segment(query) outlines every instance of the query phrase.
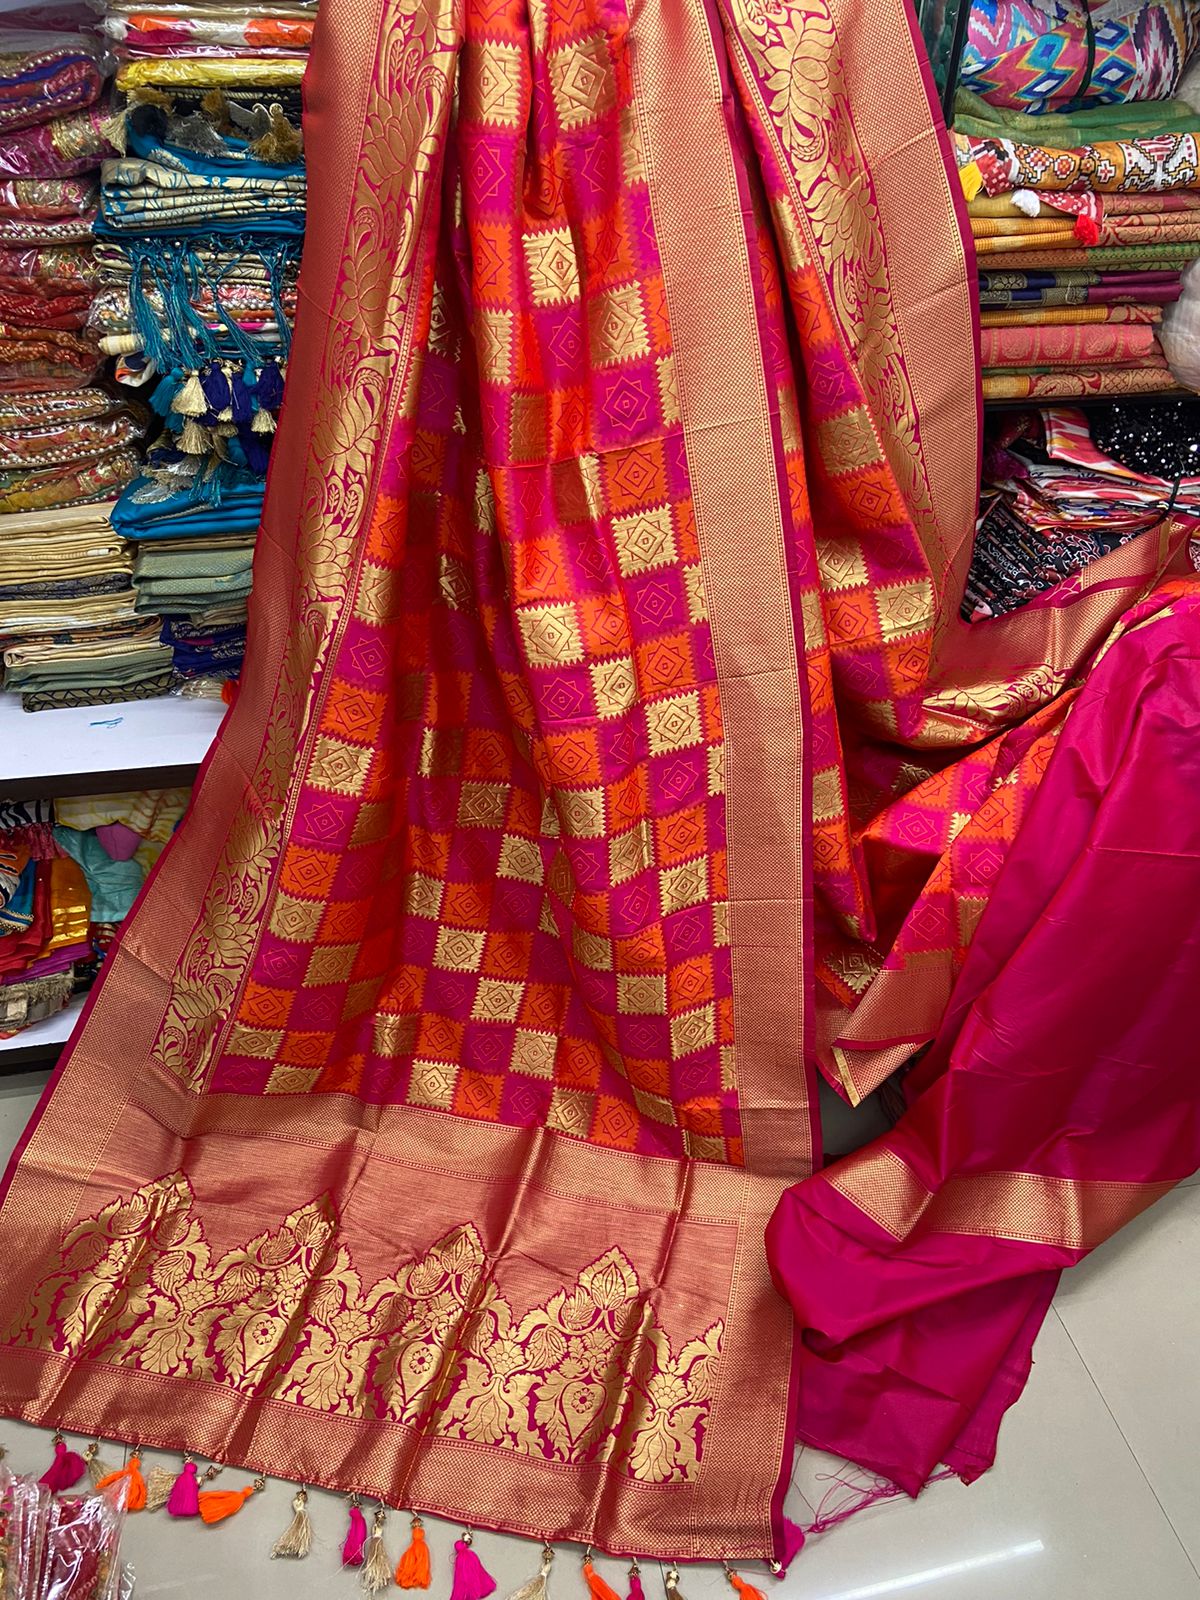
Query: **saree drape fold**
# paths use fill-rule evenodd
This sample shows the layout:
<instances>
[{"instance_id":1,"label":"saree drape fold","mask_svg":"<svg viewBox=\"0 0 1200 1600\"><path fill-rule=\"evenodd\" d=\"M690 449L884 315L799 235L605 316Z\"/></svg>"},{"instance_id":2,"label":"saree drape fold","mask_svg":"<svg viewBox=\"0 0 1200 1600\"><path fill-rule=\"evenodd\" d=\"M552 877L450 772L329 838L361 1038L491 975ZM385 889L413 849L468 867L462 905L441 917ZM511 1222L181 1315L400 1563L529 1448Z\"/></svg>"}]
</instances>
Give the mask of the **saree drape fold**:
<instances>
[{"instance_id":1,"label":"saree drape fold","mask_svg":"<svg viewBox=\"0 0 1200 1600\"><path fill-rule=\"evenodd\" d=\"M851 1273L868 1213L822 1178L815 1072L856 1100L937 1034L984 905L1093 655L1164 573L1186 569L1184 530L1166 522L1014 614L974 628L958 619L978 495L978 403L969 224L901 0L725 0L465 0L326 0L306 86L310 216L288 388L257 549L246 675L182 831L163 856L7 1180L0 1216L11 1315L0 1335L0 1408L42 1422L180 1449L485 1525L647 1556L788 1559L796 1543L781 1513L795 1433L839 1439L913 1488L948 1437L956 1464L979 1457L1045 1306L1048 1263L1037 1257L1015 1289L992 1270L930 1315L948 1328L986 1327L989 1353L908 1458L877 1443L893 1389L921 1390L922 1376L849 1352L882 1404L865 1420L836 1381L814 1394L818 1338L857 1337L833 1274L817 1277L798 1324L772 1284L763 1233L773 1208L840 1206ZM886 118L875 87L885 42L891 46Z\"/></svg>"}]
</instances>

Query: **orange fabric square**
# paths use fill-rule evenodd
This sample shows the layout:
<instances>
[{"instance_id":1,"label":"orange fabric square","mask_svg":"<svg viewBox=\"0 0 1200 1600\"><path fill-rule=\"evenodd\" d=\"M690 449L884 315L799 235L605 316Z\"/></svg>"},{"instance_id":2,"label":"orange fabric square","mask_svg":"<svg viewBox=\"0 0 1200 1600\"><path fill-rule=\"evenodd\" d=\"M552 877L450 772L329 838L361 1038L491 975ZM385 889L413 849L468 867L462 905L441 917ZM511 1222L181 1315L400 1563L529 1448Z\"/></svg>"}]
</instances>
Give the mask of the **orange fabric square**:
<instances>
[{"instance_id":1,"label":"orange fabric square","mask_svg":"<svg viewBox=\"0 0 1200 1600\"><path fill-rule=\"evenodd\" d=\"M551 733L546 736L545 743L555 780L569 786L580 786L600 783L603 778L603 768L597 735L591 728L578 727L562 733Z\"/></svg>"},{"instance_id":2,"label":"orange fabric square","mask_svg":"<svg viewBox=\"0 0 1200 1600\"><path fill-rule=\"evenodd\" d=\"M404 554L408 522L408 499L398 499L381 493L376 498L366 533L365 554L379 565L387 567L394 566L400 562Z\"/></svg>"},{"instance_id":3,"label":"orange fabric square","mask_svg":"<svg viewBox=\"0 0 1200 1600\"><path fill-rule=\"evenodd\" d=\"M730 1045L734 1043L734 1024L733 1001L732 996L725 996L716 1001L716 1019L717 1041L718 1045Z\"/></svg>"},{"instance_id":4,"label":"orange fabric square","mask_svg":"<svg viewBox=\"0 0 1200 1600\"><path fill-rule=\"evenodd\" d=\"M432 490L437 488L443 478L446 444L445 435L419 427L414 434L410 458L414 486Z\"/></svg>"},{"instance_id":5,"label":"orange fabric square","mask_svg":"<svg viewBox=\"0 0 1200 1600\"><path fill-rule=\"evenodd\" d=\"M499 219L479 216L473 219L471 230L471 260L473 287L476 299L481 304L507 306L512 300L512 263L521 258L512 223L507 218Z\"/></svg>"},{"instance_id":6,"label":"orange fabric square","mask_svg":"<svg viewBox=\"0 0 1200 1600\"><path fill-rule=\"evenodd\" d=\"M674 503L674 516L679 557L682 564L700 561L700 550L695 521L694 503L689 497Z\"/></svg>"},{"instance_id":7,"label":"orange fabric square","mask_svg":"<svg viewBox=\"0 0 1200 1600\"><path fill-rule=\"evenodd\" d=\"M643 278L642 284L652 348L656 354L668 353L672 347L671 330L664 281L661 273Z\"/></svg>"},{"instance_id":8,"label":"orange fabric square","mask_svg":"<svg viewBox=\"0 0 1200 1600\"><path fill-rule=\"evenodd\" d=\"M597 287L626 282L637 276L637 265L631 239L631 225L624 206L619 199L610 209L595 216L583 218L582 225L587 282Z\"/></svg>"},{"instance_id":9,"label":"orange fabric square","mask_svg":"<svg viewBox=\"0 0 1200 1600\"><path fill-rule=\"evenodd\" d=\"M657 817L655 823L658 866L663 867L670 866L704 852L707 834L707 805L702 802L669 815Z\"/></svg>"},{"instance_id":10,"label":"orange fabric square","mask_svg":"<svg viewBox=\"0 0 1200 1600\"><path fill-rule=\"evenodd\" d=\"M425 1012L422 1016L419 1028L415 1056L442 1061L457 1062L461 1056L464 1031L464 1024L436 1013Z\"/></svg>"},{"instance_id":11,"label":"orange fabric square","mask_svg":"<svg viewBox=\"0 0 1200 1600\"><path fill-rule=\"evenodd\" d=\"M668 499L668 484L663 447L660 440L652 440L631 449L607 452L602 460L610 508L614 514L623 514L641 508L660 505Z\"/></svg>"},{"instance_id":12,"label":"orange fabric square","mask_svg":"<svg viewBox=\"0 0 1200 1600\"><path fill-rule=\"evenodd\" d=\"M335 677L327 698L320 725L323 732L347 741L365 745L374 745L382 726L387 703L384 695Z\"/></svg>"},{"instance_id":13,"label":"orange fabric square","mask_svg":"<svg viewBox=\"0 0 1200 1600\"><path fill-rule=\"evenodd\" d=\"M453 926L477 929L484 929L488 926L491 900L491 886L468 883L449 883L446 888L442 912L442 921Z\"/></svg>"},{"instance_id":14,"label":"orange fabric square","mask_svg":"<svg viewBox=\"0 0 1200 1600\"><path fill-rule=\"evenodd\" d=\"M724 848L713 850L710 857L711 865L711 897L719 900L728 898L727 863L727 852Z\"/></svg>"},{"instance_id":15,"label":"orange fabric square","mask_svg":"<svg viewBox=\"0 0 1200 1600\"><path fill-rule=\"evenodd\" d=\"M691 958L670 968L667 981L668 1012L673 1015L713 1000L715 992L714 962L711 954Z\"/></svg>"},{"instance_id":16,"label":"orange fabric square","mask_svg":"<svg viewBox=\"0 0 1200 1600\"><path fill-rule=\"evenodd\" d=\"M533 932L495 932L488 935L485 945L482 970L486 976L513 980L523 978L529 969L533 943Z\"/></svg>"},{"instance_id":17,"label":"orange fabric square","mask_svg":"<svg viewBox=\"0 0 1200 1600\"><path fill-rule=\"evenodd\" d=\"M573 590L571 575L564 558L560 541L554 532L549 531L533 537L514 541L510 548L509 570L512 601L516 603L538 600L570 598Z\"/></svg>"},{"instance_id":18,"label":"orange fabric square","mask_svg":"<svg viewBox=\"0 0 1200 1600\"><path fill-rule=\"evenodd\" d=\"M560 1029L567 1010L569 991L563 986L533 981L527 985L522 999L518 1026L544 1032L556 1032Z\"/></svg>"},{"instance_id":19,"label":"orange fabric square","mask_svg":"<svg viewBox=\"0 0 1200 1600\"><path fill-rule=\"evenodd\" d=\"M453 1108L457 1114L475 1119L498 1120L503 1086L503 1077L498 1074L483 1073L469 1068L462 1068L455 1087Z\"/></svg>"},{"instance_id":20,"label":"orange fabric square","mask_svg":"<svg viewBox=\"0 0 1200 1600\"><path fill-rule=\"evenodd\" d=\"M324 898L330 890L340 863L340 857L336 854L293 843L285 851L280 877L280 885L288 893L312 899Z\"/></svg>"},{"instance_id":21,"label":"orange fabric square","mask_svg":"<svg viewBox=\"0 0 1200 1600\"><path fill-rule=\"evenodd\" d=\"M360 1052L343 1059L333 1061L324 1068L315 1085L316 1092L358 1094L361 1088L365 1065L365 1058Z\"/></svg>"},{"instance_id":22,"label":"orange fabric square","mask_svg":"<svg viewBox=\"0 0 1200 1600\"><path fill-rule=\"evenodd\" d=\"M426 980L426 968L406 963L390 974L386 987L380 993L378 1007L380 1012L412 1013L419 1009L422 1001L424 985Z\"/></svg>"},{"instance_id":23,"label":"orange fabric square","mask_svg":"<svg viewBox=\"0 0 1200 1600\"><path fill-rule=\"evenodd\" d=\"M609 813L609 834L614 835L646 817L648 809L648 777L644 765L638 765L630 770L625 776L607 787L607 797Z\"/></svg>"},{"instance_id":24,"label":"orange fabric square","mask_svg":"<svg viewBox=\"0 0 1200 1600\"><path fill-rule=\"evenodd\" d=\"M602 657L618 653L630 653L632 632L622 599L612 594L595 595L581 595L577 603L584 646L590 656Z\"/></svg>"},{"instance_id":25,"label":"orange fabric square","mask_svg":"<svg viewBox=\"0 0 1200 1600\"><path fill-rule=\"evenodd\" d=\"M309 1067L323 1066L327 1059L334 1040L334 1033L326 1031L299 1031L286 1034L279 1055L279 1060L290 1065Z\"/></svg>"},{"instance_id":26,"label":"orange fabric square","mask_svg":"<svg viewBox=\"0 0 1200 1600\"><path fill-rule=\"evenodd\" d=\"M671 1097L671 1085L670 1062L664 1059L627 1057L625 1061L629 1081L634 1088L666 1098Z\"/></svg>"},{"instance_id":27,"label":"orange fabric square","mask_svg":"<svg viewBox=\"0 0 1200 1600\"><path fill-rule=\"evenodd\" d=\"M604 1057L599 1045L593 1041L567 1036L561 1042L556 1064L556 1082L563 1087L587 1090L593 1090L598 1087L603 1067Z\"/></svg>"},{"instance_id":28,"label":"orange fabric square","mask_svg":"<svg viewBox=\"0 0 1200 1600\"><path fill-rule=\"evenodd\" d=\"M666 968L665 937L661 922L655 922L643 928L634 936L615 938L613 942L615 969L620 972L642 974L663 973Z\"/></svg>"},{"instance_id":29,"label":"orange fabric square","mask_svg":"<svg viewBox=\"0 0 1200 1600\"><path fill-rule=\"evenodd\" d=\"M510 793L504 828L506 832L528 838L540 838L541 830L542 806L538 797L528 790L514 785Z\"/></svg>"},{"instance_id":30,"label":"orange fabric square","mask_svg":"<svg viewBox=\"0 0 1200 1600\"><path fill-rule=\"evenodd\" d=\"M477 781L503 781L510 773L513 753L511 741L498 731L485 728L469 728L466 734L463 757L463 776Z\"/></svg>"},{"instance_id":31,"label":"orange fabric square","mask_svg":"<svg viewBox=\"0 0 1200 1600\"><path fill-rule=\"evenodd\" d=\"M238 1022L248 1027L274 1029L285 1027L295 999L295 991L265 985L252 979L246 986L238 1011Z\"/></svg>"},{"instance_id":32,"label":"orange fabric square","mask_svg":"<svg viewBox=\"0 0 1200 1600\"><path fill-rule=\"evenodd\" d=\"M697 682L689 635L684 631L648 641L637 646L638 679L642 693L648 697L694 687Z\"/></svg>"},{"instance_id":33,"label":"orange fabric square","mask_svg":"<svg viewBox=\"0 0 1200 1600\"><path fill-rule=\"evenodd\" d=\"M720 1104L718 1098L705 1096L695 1098L682 1102L678 1109L680 1124L691 1132L706 1136L717 1137L721 1136L723 1131Z\"/></svg>"},{"instance_id":34,"label":"orange fabric square","mask_svg":"<svg viewBox=\"0 0 1200 1600\"><path fill-rule=\"evenodd\" d=\"M348 901L334 901L329 903L323 915L315 942L319 945L333 945L359 942L365 933L372 904L370 899L356 899Z\"/></svg>"},{"instance_id":35,"label":"orange fabric square","mask_svg":"<svg viewBox=\"0 0 1200 1600\"><path fill-rule=\"evenodd\" d=\"M710 681L701 686L701 698L703 725L706 741L710 744L720 744L723 740L723 723L719 689L716 681Z\"/></svg>"},{"instance_id":36,"label":"orange fabric square","mask_svg":"<svg viewBox=\"0 0 1200 1600\"><path fill-rule=\"evenodd\" d=\"M636 1147L639 1125L639 1116L635 1108L627 1102L608 1095L597 1095L591 1135L592 1140L606 1147L631 1150Z\"/></svg>"}]
</instances>

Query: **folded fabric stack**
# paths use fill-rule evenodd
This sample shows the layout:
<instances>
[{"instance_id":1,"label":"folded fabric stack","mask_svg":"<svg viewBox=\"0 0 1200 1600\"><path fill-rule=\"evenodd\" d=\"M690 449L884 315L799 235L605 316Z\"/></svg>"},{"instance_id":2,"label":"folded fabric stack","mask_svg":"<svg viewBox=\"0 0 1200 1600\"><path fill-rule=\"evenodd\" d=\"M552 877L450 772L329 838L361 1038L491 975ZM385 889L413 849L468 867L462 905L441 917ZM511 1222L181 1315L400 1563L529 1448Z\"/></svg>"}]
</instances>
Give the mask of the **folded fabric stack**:
<instances>
[{"instance_id":1,"label":"folded fabric stack","mask_svg":"<svg viewBox=\"0 0 1200 1600\"><path fill-rule=\"evenodd\" d=\"M181 790L0 803L0 1036L7 1037L62 1010L73 996L89 986L122 920L128 914L149 870L183 814L191 791Z\"/></svg>"},{"instance_id":2,"label":"folded fabric stack","mask_svg":"<svg viewBox=\"0 0 1200 1600\"><path fill-rule=\"evenodd\" d=\"M124 98L123 155L104 164L97 252L100 288L90 320L103 352L116 357L118 379L144 393L162 429L138 478L128 487L114 512L114 526L137 547L133 576L138 617L156 619L179 678L236 676L241 664L253 549L273 433L283 393L304 224L306 187L300 128L300 86L312 33L313 7L262 0L252 5L167 4L149 15L127 5L110 5L103 25L121 59L116 86Z\"/></svg>"},{"instance_id":3,"label":"folded fabric stack","mask_svg":"<svg viewBox=\"0 0 1200 1600\"><path fill-rule=\"evenodd\" d=\"M105 132L111 110L101 98L111 64L98 40L76 31L0 29L0 530L0 637L6 691L20 693L25 709L103 702L162 686L170 658L155 639L153 659L146 655L148 629L134 611L131 554L108 523L107 506L140 469L145 413L140 402L114 397L102 384L102 355L88 325L96 284L94 237L101 161L115 152Z\"/></svg>"},{"instance_id":4,"label":"folded fabric stack","mask_svg":"<svg viewBox=\"0 0 1200 1600\"><path fill-rule=\"evenodd\" d=\"M1103 105L1035 117L990 105L961 90L956 103L956 143L978 261L985 398L1015 400L1172 391L1180 386L1169 365L1159 335L1165 309L1180 297L1183 271L1200 257L1200 113L1185 99Z\"/></svg>"},{"instance_id":5,"label":"folded fabric stack","mask_svg":"<svg viewBox=\"0 0 1200 1600\"><path fill-rule=\"evenodd\" d=\"M1050 408L993 418L985 451L983 505L961 611L965 620L975 622L1013 611L1170 518L1191 520L1200 529L1200 401L1188 399L1166 404L1131 401L1109 402L1086 413L1071 408Z\"/></svg>"}]
</instances>

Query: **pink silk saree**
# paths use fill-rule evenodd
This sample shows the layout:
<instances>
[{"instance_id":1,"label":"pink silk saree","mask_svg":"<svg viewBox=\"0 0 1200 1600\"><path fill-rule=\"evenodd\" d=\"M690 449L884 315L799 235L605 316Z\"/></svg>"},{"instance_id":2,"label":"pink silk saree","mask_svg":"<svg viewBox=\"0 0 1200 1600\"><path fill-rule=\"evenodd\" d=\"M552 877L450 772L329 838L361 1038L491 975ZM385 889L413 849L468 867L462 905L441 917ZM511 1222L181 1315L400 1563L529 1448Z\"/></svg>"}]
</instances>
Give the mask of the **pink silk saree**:
<instances>
[{"instance_id":1,"label":"pink silk saree","mask_svg":"<svg viewBox=\"0 0 1200 1600\"><path fill-rule=\"evenodd\" d=\"M797 1543L781 1512L797 1429L918 1484L932 1459L980 1459L1021 1368L1059 1256L1023 1242L1009 1272L1007 1213L995 1182L974 1211L935 1202L972 1151L1055 1186L1078 1175L1037 1165L1011 1104L939 1144L971 977L976 927L1071 709L1096 651L1150 650L1191 615L1187 598L1146 599L1184 560L1182 531L1165 524L1014 617L974 630L957 620L977 497L978 385L966 217L901 0L656 0L627 8L620 0L326 0L306 87L311 202L297 338L258 552L247 672L183 830L166 852L7 1178L0 1215L8 1319L0 1332L0 1409L50 1425L180 1450L481 1525L649 1556L786 1560ZM851 1165L822 1171L816 1073L856 1101L928 1042L929 1109ZM941 1409L952 1421L890 1451L895 1391L933 1392L901 1359L923 1308L947 1342L988 1334ZM1078 1234L1076 1253L1172 1177L1183 1158L1145 1139L1120 1173L1114 1199ZM882 1213L853 1177L901 1164L903 1207ZM1135 631L1120 621L1139 602L1174 619ZM1051 1129L1072 1111L1051 1095L1042 1111Z\"/></svg>"}]
</instances>

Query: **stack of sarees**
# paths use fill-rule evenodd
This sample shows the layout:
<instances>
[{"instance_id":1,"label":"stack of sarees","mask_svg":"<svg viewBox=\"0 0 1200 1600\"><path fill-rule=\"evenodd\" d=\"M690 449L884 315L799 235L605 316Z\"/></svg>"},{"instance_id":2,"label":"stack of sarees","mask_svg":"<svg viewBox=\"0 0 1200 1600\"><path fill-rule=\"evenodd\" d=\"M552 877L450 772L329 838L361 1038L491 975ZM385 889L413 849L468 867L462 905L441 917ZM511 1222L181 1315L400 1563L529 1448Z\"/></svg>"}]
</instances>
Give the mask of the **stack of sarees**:
<instances>
[{"instance_id":1,"label":"stack of sarees","mask_svg":"<svg viewBox=\"0 0 1200 1600\"><path fill-rule=\"evenodd\" d=\"M1015 400L1164 392L1178 387L1158 337L1165 310L1180 297L1182 273L1200 256L1200 113L1185 99L1124 103L1035 116L991 106L960 90L956 114L956 140L979 270L984 398Z\"/></svg>"},{"instance_id":2,"label":"stack of sarees","mask_svg":"<svg viewBox=\"0 0 1200 1600\"><path fill-rule=\"evenodd\" d=\"M300 122L300 86L312 33L313 7L262 0L249 5L167 4L149 13L128 5L110 5L103 26L120 60L116 81L123 108L122 154L104 165L97 257L101 283L91 320L102 351L115 357L118 380L147 397L158 429L142 472L124 493L114 515L117 528L137 549L133 576L138 616L156 621L178 678L227 679L240 671L254 546L270 449L286 376L305 212L306 185Z\"/></svg>"},{"instance_id":3,"label":"stack of sarees","mask_svg":"<svg viewBox=\"0 0 1200 1600\"><path fill-rule=\"evenodd\" d=\"M162 650L145 651L145 628L134 612L131 556L108 522L107 506L138 471L144 418L140 404L112 394L104 384L103 357L87 324L96 288L94 237L101 160L113 151L105 131L110 112L104 94L111 63L99 38L66 30L0 29L0 526L4 531L0 569L0 639L6 691L20 694L25 709L96 703L162 689Z\"/></svg>"},{"instance_id":4,"label":"stack of sarees","mask_svg":"<svg viewBox=\"0 0 1200 1600\"><path fill-rule=\"evenodd\" d=\"M0 1037L8 1037L59 1012L80 991L88 987L159 854L183 815L191 791L172 790L0 803Z\"/></svg>"}]
</instances>

